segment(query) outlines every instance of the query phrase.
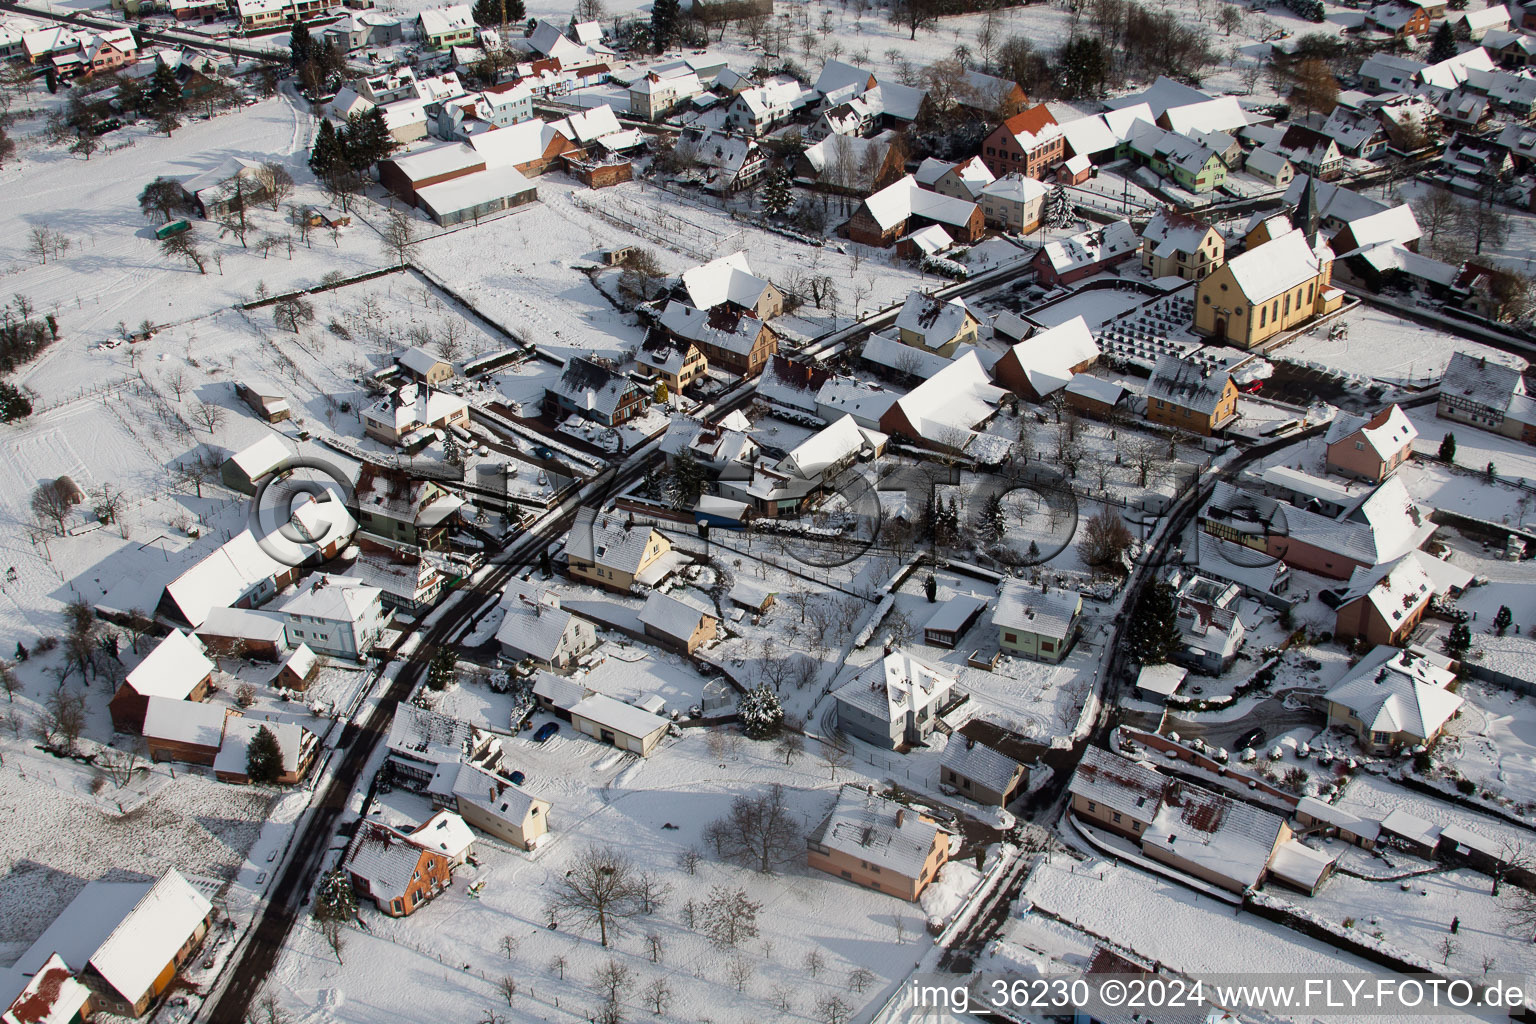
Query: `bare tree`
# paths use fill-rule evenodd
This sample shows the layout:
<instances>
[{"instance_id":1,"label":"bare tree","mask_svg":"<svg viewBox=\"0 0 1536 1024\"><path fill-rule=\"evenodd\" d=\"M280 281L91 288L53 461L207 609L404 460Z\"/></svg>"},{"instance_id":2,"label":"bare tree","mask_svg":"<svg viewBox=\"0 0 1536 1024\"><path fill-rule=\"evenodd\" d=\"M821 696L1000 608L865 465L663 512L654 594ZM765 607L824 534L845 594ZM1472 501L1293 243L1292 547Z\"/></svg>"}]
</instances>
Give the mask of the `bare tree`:
<instances>
[{"instance_id":1,"label":"bare tree","mask_svg":"<svg viewBox=\"0 0 1536 1024\"><path fill-rule=\"evenodd\" d=\"M1123 450L1138 471L1138 487L1147 487L1154 476L1160 476L1164 463L1163 455L1166 448L1157 438L1138 436L1123 446Z\"/></svg>"},{"instance_id":2,"label":"bare tree","mask_svg":"<svg viewBox=\"0 0 1536 1024\"><path fill-rule=\"evenodd\" d=\"M256 178L266 193L266 199L274 212L280 211L281 206L294 192L294 180L285 166L276 162L269 161L261 164L256 173Z\"/></svg>"},{"instance_id":3,"label":"bare tree","mask_svg":"<svg viewBox=\"0 0 1536 1024\"><path fill-rule=\"evenodd\" d=\"M707 834L723 857L743 863L761 873L771 873L780 864L802 850L802 838L799 824L788 806L783 786L775 784L765 793L755 796L739 796L733 800L729 814L710 825Z\"/></svg>"},{"instance_id":4,"label":"bare tree","mask_svg":"<svg viewBox=\"0 0 1536 1024\"><path fill-rule=\"evenodd\" d=\"M217 431L224 421L225 411L218 403L205 400L199 403L194 412L194 420L212 435Z\"/></svg>"},{"instance_id":5,"label":"bare tree","mask_svg":"<svg viewBox=\"0 0 1536 1024\"><path fill-rule=\"evenodd\" d=\"M175 396L179 403L190 388L190 383L182 370L177 369L165 378L165 383Z\"/></svg>"},{"instance_id":6,"label":"bare tree","mask_svg":"<svg viewBox=\"0 0 1536 1024\"><path fill-rule=\"evenodd\" d=\"M275 991L269 990L262 995L257 1005L257 1015L253 1020L253 1024L289 1024L291 1017L281 1004Z\"/></svg>"},{"instance_id":7,"label":"bare tree","mask_svg":"<svg viewBox=\"0 0 1536 1024\"><path fill-rule=\"evenodd\" d=\"M70 495L55 481L49 481L39 485L34 491L30 501L31 510L39 525L50 526L54 532L62 536L73 506Z\"/></svg>"},{"instance_id":8,"label":"bare tree","mask_svg":"<svg viewBox=\"0 0 1536 1024\"><path fill-rule=\"evenodd\" d=\"M316 315L313 305L307 301L299 298L289 298L278 301L273 307L273 323L280 328L298 334L303 326L314 322Z\"/></svg>"},{"instance_id":9,"label":"bare tree","mask_svg":"<svg viewBox=\"0 0 1536 1024\"><path fill-rule=\"evenodd\" d=\"M837 995L828 993L819 996L815 1005L816 1020L823 1024L847 1024L851 1020L852 1012L850 1007Z\"/></svg>"},{"instance_id":10,"label":"bare tree","mask_svg":"<svg viewBox=\"0 0 1536 1024\"><path fill-rule=\"evenodd\" d=\"M641 901L640 881L629 859L617 851L590 846L576 857L572 867L558 879L551 901L552 908L572 911L582 925L595 925L599 928L601 945L608 947L610 930L617 935L625 920L638 912Z\"/></svg>"},{"instance_id":11,"label":"bare tree","mask_svg":"<svg viewBox=\"0 0 1536 1024\"><path fill-rule=\"evenodd\" d=\"M763 904L751 900L743 888L731 889L724 886L717 886L712 889L709 899L703 907L703 921L705 933L716 942L734 948L759 934L756 918Z\"/></svg>"},{"instance_id":12,"label":"bare tree","mask_svg":"<svg viewBox=\"0 0 1536 1024\"><path fill-rule=\"evenodd\" d=\"M646 1003L658 1017L665 1014L671 1004L673 997L673 991L665 976L661 975L653 979L645 988L643 994Z\"/></svg>"},{"instance_id":13,"label":"bare tree","mask_svg":"<svg viewBox=\"0 0 1536 1024\"><path fill-rule=\"evenodd\" d=\"M673 890L672 886L655 873L647 871L637 875L635 890L639 913L649 915L660 911L666 904Z\"/></svg>"},{"instance_id":14,"label":"bare tree","mask_svg":"<svg viewBox=\"0 0 1536 1024\"><path fill-rule=\"evenodd\" d=\"M848 764L852 756L852 749L842 737L834 735L822 739L820 745L821 763L828 768L832 781L836 781L837 771Z\"/></svg>"},{"instance_id":15,"label":"bare tree","mask_svg":"<svg viewBox=\"0 0 1536 1024\"><path fill-rule=\"evenodd\" d=\"M115 786L120 788L127 785L132 779L133 774L143 765L143 752L142 741L136 739L123 748L106 747L99 752L96 763Z\"/></svg>"},{"instance_id":16,"label":"bare tree","mask_svg":"<svg viewBox=\"0 0 1536 1024\"><path fill-rule=\"evenodd\" d=\"M803 967L814 980L825 967L825 960L819 949L811 948L805 955L802 961Z\"/></svg>"},{"instance_id":17,"label":"bare tree","mask_svg":"<svg viewBox=\"0 0 1536 1024\"><path fill-rule=\"evenodd\" d=\"M1083 538L1079 541L1078 550L1085 563L1094 567L1105 567L1118 564L1120 557L1132 542L1133 538L1120 515L1106 507L1085 523Z\"/></svg>"},{"instance_id":18,"label":"bare tree","mask_svg":"<svg viewBox=\"0 0 1536 1024\"><path fill-rule=\"evenodd\" d=\"M22 688L19 679L11 665L4 663L0 663L0 687L5 693L9 702L13 704L15 693L21 692Z\"/></svg>"},{"instance_id":19,"label":"bare tree","mask_svg":"<svg viewBox=\"0 0 1536 1024\"><path fill-rule=\"evenodd\" d=\"M391 212L381 234L381 239L386 255L398 266L403 266L409 263L417 242L414 223L408 215L401 211L396 210Z\"/></svg>"},{"instance_id":20,"label":"bare tree","mask_svg":"<svg viewBox=\"0 0 1536 1024\"><path fill-rule=\"evenodd\" d=\"M35 722L35 731L38 738L46 747L62 749L71 754L85 725L85 701L83 696L71 694L61 688L50 695L45 704L43 712Z\"/></svg>"},{"instance_id":21,"label":"bare tree","mask_svg":"<svg viewBox=\"0 0 1536 1024\"><path fill-rule=\"evenodd\" d=\"M339 964L344 963L343 954L347 945L344 924L338 919L321 919L318 926L327 945L331 949Z\"/></svg>"},{"instance_id":22,"label":"bare tree","mask_svg":"<svg viewBox=\"0 0 1536 1024\"><path fill-rule=\"evenodd\" d=\"M755 968L752 962L739 952L727 962L727 971L731 981L738 993L742 993L755 972Z\"/></svg>"},{"instance_id":23,"label":"bare tree","mask_svg":"<svg viewBox=\"0 0 1536 1024\"><path fill-rule=\"evenodd\" d=\"M500 978L498 985L499 990L509 1006L513 1005L516 996L518 992L518 984L515 978L509 975L505 975Z\"/></svg>"},{"instance_id":24,"label":"bare tree","mask_svg":"<svg viewBox=\"0 0 1536 1024\"><path fill-rule=\"evenodd\" d=\"M161 253L168 258L184 261L194 267L200 275L205 274L208 258L196 244L190 231L173 235L161 241Z\"/></svg>"},{"instance_id":25,"label":"bare tree","mask_svg":"<svg viewBox=\"0 0 1536 1024\"><path fill-rule=\"evenodd\" d=\"M803 753L805 747L804 738L800 733L787 730L783 730L775 743L774 750L775 754L784 758L784 762L787 766L797 757Z\"/></svg>"},{"instance_id":26,"label":"bare tree","mask_svg":"<svg viewBox=\"0 0 1536 1024\"><path fill-rule=\"evenodd\" d=\"M606 1002L613 1003L618 1002L619 994L627 990L633 979L633 971L626 965L611 957L595 971L593 981L594 987L603 997Z\"/></svg>"},{"instance_id":27,"label":"bare tree","mask_svg":"<svg viewBox=\"0 0 1536 1024\"><path fill-rule=\"evenodd\" d=\"M564 980L564 973L568 964L567 958L563 955L556 955L550 961L549 968L552 973L556 973L558 978L562 981Z\"/></svg>"},{"instance_id":28,"label":"bare tree","mask_svg":"<svg viewBox=\"0 0 1536 1024\"><path fill-rule=\"evenodd\" d=\"M698 865L702 857L702 852L695 845L680 852L677 859L677 864L691 876L696 874Z\"/></svg>"},{"instance_id":29,"label":"bare tree","mask_svg":"<svg viewBox=\"0 0 1536 1024\"><path fill-rule=\"evenodd\" d=\"M509 960L514 959L519 947L520 943L517 937L511 934L504 934L500 941L500 948Z\"/></svg>"},{"instance_id":30,"label":"bare tree","mask_svg":"<svg viewBox=\"0 0 1536 1024\"><path fill-rule=\"evenodd\" d=\"M860 966L851 971L848 977L848 984L856 993L861 994L875 981L875 975L868 968Z\"/></svg>"},{"instance_id":31,"label":"bare tree","mask_svg":"<svg viewBox=\"0 0 1536 1024\"><path fill-rule=\"evenodd\" d=\"M653 963L659 963L663 950L663 941L661 935L656 932L649 932L645 937L647 951Z\"/></svg>"}]
</instances>

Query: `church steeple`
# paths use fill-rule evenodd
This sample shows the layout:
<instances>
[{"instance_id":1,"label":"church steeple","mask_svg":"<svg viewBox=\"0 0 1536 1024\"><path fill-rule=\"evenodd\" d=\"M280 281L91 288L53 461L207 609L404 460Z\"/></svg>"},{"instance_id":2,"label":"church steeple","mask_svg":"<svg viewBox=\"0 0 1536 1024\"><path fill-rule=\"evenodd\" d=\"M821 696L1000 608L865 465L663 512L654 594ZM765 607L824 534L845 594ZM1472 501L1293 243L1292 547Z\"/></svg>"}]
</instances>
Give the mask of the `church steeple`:
<instances>
[{"instance_id":1,"label":"church steeple","mask_svg":"<svg viewBox=\"0 0 1536 1024\"><path fill-rule=\"evenodd\" d=\"M1296 207L1292 214L1292 225L1303 233L1311 247L1315 249L1320 240L1321 219L1314 177L1308 174L1303 190Z\"/></svg>"}]
</instances>

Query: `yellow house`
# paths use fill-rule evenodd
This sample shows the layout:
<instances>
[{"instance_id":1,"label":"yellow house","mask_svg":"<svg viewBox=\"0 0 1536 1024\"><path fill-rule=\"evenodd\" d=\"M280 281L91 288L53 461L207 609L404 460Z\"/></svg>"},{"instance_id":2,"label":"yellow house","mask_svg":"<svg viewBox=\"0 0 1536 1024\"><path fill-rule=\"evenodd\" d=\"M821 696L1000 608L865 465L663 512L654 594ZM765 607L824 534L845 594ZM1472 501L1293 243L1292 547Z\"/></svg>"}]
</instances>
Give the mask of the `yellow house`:
<instances>
[{"instance_id":1,"label":"yellow house","mask_svg":"<svg viewBox=\"0 0 1536 1024\"><path fill-rule=\"evenodd\" d=\"M1201 280L1220 267L1225 258L1225 243L1220 233L1204 222L1190 215L1171 209L1164 209L1155 214L1142 234L1142 266L1155 278L1175 276L1187 281Z\"/></svg>"},{"instance_id":2,"label":"yellow house","mask_svg":"<svg viewBox=\"0 0 1536 1024\"><path fill-rule=\"evenodd\" d=\"M955 299L945 300L913 290L908 296L895 321L897 335L903 344L933 352L946 358L951 357L960 345L975 345L979 322L962 301Z\"/></svg>"},{"instance_id":3,"label":"yellow house","mask_svg":"<svg viewBox=\"0 0 1536 1024\"><path fill-rule=\"evenodd\" d=\"M1344 294L1331 285L1333 254L1324 241L1310 242L1308 234L1292 229L1238 255L1197 283L1195 333L1239 348L1253 348L1274 336L1340 307Z\"/></svg>"},{"instance_id":4,"label":"yellow house","mask_svg":"<svg viewBox=\"0 0 1536 1024\"><path fill-rule=\"evenodd\" d=\"M645 525L627 523L624 518L615 514L600 514L589 506L578 511L566 543L569 571L572 578L621 593L628 593L637 582L651 587L661 582L682 559L673 553L671 543L658 531Z\"/></svg>"}]
</instances>

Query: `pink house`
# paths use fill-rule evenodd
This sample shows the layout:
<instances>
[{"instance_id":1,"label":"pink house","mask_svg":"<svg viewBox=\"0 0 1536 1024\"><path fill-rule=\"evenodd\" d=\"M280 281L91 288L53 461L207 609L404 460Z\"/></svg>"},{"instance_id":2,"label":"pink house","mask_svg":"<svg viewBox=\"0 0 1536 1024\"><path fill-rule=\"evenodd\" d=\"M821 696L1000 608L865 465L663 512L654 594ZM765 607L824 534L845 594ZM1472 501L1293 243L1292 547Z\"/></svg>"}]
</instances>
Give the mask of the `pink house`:
<instances>
[{"instance_id":1,"label":"pink house","mask_svg":"<svg viewBox=\"0 0 1536 1024\"><path fill-rule=\"evenodd\" d=\"M1394 404L1369 418L1342 413L1334 419L1326 435L1326 466L1329 471L1373 482L1381 482L1409 457L1413 440L1418 436L1417 430L1399 406Z\"/></svg>"}]
</instances>

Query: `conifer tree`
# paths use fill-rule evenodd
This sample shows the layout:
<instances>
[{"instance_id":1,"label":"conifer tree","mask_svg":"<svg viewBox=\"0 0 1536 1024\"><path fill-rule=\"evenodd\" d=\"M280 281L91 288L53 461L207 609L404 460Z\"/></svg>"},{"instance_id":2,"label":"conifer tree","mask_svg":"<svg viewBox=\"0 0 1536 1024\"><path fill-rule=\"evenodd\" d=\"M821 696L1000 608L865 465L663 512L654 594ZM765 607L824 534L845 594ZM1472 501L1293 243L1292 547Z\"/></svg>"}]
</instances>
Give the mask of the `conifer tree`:
<instances>
[{"instance_id":1,"label":"conifer tree","mask_svg":"<svg viewBox=\"0 0 1536 1024\"><path fill-rule=\"evenodd\" d=\"M1166 663L1179 646L1179 631L1177 623L1177 597L1173 587L1168 582L1157 582L1144 589L1137 604L1128 629L1128 642L1131 655L1142 665L1153 665Z\"/></svg>"},{"instance_id":2,"label":"conifer tree","mask_svg":"<svg viewBox=\"0 0 1536 1024\"><path fill-rule=\"evenodd\" d=\"M268 726L262 724L249 742L247 750L247 774L251 781L257 783L275 783L282 773L283 759L283 752L276 736Z\"/></svg>"}]
</instances>

